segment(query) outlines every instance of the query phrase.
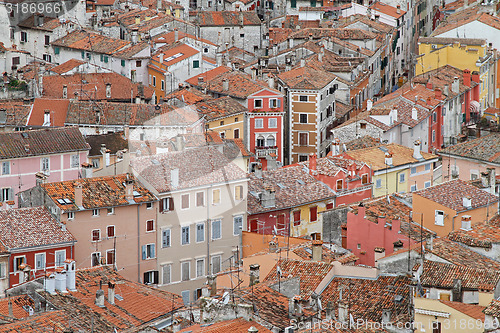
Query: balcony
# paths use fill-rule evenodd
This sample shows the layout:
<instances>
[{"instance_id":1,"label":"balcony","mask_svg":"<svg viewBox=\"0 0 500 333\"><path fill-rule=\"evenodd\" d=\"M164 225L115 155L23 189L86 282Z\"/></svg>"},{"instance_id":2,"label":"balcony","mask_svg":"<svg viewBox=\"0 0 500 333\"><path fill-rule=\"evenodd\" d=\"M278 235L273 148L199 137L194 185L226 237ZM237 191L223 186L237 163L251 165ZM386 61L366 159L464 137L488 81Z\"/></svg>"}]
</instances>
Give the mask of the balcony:
<instances>
[{"instance_id":1,"label":"balcony","mask_svg":"<svg viewBox=\"0 0 500 333\"><path fill-rule=\"evenodd\" d=\"M271 146L273 147L257 147L255 148L255 152L256 158L266 158L269 154L274 153L277 157L278 153L278 150L276 146Z\"/></svg>"}]
</instances>

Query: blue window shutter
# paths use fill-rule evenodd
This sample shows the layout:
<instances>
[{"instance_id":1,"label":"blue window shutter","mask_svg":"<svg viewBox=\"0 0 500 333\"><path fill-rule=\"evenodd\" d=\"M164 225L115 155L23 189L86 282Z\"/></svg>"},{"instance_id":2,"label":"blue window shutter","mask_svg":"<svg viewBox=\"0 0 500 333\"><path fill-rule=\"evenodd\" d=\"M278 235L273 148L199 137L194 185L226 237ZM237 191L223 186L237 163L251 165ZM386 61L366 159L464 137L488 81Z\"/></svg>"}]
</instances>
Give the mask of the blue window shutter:
<instances>
[{"instance_id":1,"label":"blue window shutter","mask_svg":"<svg viewBox=\"0 0 500 333\"><path fill-rule=\"evenodd\" d=\"M151 258L155 258L155 244L151 244Z\"/></svg>"},{"instance_id":2,"label":"blue window shutter","mask_svg":"<svg viewBox=\"0 0 500 333\"><path fill-rule=\"evenodd\" d=\"M146 260L147 256L147 248L144 244L142 247L142 259L145 260Z\"/></svg>"},{"instance_id":3,"label":"blue window shutter","mask_svg":"<svg viewBox=\"0 0 500 333\"><path fill-rule=\"evenodd\" d=\"M277 102L277 106L278 108L281 107L281 101L278 97Z\"/></svg>"},{"instance_id":4,"label":"blue window shutter","mask_svg":"<svg viewBox=\"0 0 500 333\"><path fill-rule=\"evenodd\" d=\"M81 51L81 56L83 60L85 57L85 52L83 51Z\"/></svg>"}]
</instances>

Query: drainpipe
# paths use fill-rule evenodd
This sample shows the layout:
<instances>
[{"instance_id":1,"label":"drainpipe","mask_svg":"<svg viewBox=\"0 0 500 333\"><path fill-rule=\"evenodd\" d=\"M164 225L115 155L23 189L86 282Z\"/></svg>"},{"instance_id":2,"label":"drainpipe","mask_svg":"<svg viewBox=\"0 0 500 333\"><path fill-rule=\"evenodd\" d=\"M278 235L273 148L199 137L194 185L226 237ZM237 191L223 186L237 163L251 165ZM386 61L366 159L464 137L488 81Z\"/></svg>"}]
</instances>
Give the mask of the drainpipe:
<instances>
[{"instance_id":1,"label":"drainpipe","mask_svg":"<svg viewBox=\"0 0 500 333\"><path fill-rule=\"evenodd\" d=\"M137 239L138 253L138 261L137 266L138 270L137 275L138 273L138 282L141 283L140 267L142 251L141 252L140 239L140 206L138 203L137 208L137 231L138 235Z\"/></svg>"},{"instance_id":2,"label":"drainpipe","mask_svg":"<svg viewBox=\"0 0 500 333\"><path fill-rule=\"evenodd\" d=\"M454 217L453 215L452 222L452 231L454 231L455 227L454 229L455 223L455 219L458 215L457 213Z\"/></svg>"}]
</instances>

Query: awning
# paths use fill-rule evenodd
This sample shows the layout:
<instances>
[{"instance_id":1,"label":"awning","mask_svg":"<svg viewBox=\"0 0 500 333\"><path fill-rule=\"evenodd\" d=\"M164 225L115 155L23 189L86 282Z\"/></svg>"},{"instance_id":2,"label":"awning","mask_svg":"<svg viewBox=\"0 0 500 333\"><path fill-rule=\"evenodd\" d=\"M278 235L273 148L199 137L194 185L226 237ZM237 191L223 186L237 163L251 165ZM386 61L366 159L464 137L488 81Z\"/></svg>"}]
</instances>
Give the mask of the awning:
<instances>
[{"instance_id":1,"label":"awning","mask_svg":"<svg viewBox=\"0 0 500 333\"><path fill-rule=\"evenodd\" d=\"M470 102L470 106L469 111L472 112L476 113L480 113L480 103L477 101L474 100Z\"/></svg>"}]
</instances>

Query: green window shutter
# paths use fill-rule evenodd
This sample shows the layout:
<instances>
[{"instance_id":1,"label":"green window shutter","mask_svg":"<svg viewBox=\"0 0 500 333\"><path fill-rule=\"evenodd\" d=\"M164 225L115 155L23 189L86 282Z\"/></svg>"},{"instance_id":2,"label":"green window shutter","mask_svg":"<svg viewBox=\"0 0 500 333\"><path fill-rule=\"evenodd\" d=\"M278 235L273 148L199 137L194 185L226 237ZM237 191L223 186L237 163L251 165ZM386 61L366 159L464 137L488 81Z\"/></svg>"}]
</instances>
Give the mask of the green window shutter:
<instances>
[{"instance_id":1,"label":"green window shutter","mask_svg":"<svg viewBox=\"0 0 500 333\"><path fill-rule=\"evenodd\" d=\"M108 63L108 56L104 56L104 62L107 63Z\"/></svg>"},{"instance_id":2,"label":"green window shutter","mask_svg":"<svg viewBox=\"0 0 500 333\"><path fill-rule=\"evenodd\" d=\"M101 53L100 57L100 61L103 62L103 56Z\"/></svg>"},{"instance_id":3,"label":"green window shutter","mask_svg":"<svg viewBox=\"0 0 500 333\"><path fill-rule=\"evenodd\" d=\"M310 6L312 7L316 7L316 0L310 0Z\"/></svg>"},{"instance_id":4,"label":"green window shutter","mask_svg":"<svg viewBox=\"0 0 500 333\"><path fill-rule=\"evenodd\" d=\"M85 57L85 52L83 51L81 51L81 56L83 60Z\"/></svg>"},{"instance_id":5,"label":"green window shutter","mask_svg":"<svg viewBox=\"0 0 500 333\"><path fill-rule=\"evenodd\" d=\"M193 60L193 68L199 68L200 66L199 60Z\"/></svg>"},{"instance_id":6,"label":"green window shutter","mask_svg":"<svg viewBox=\"0 0 500 333\"><path fill-rule=\"evenodd\" d=\"M291 0L291 8L296 8L296 0Z\"/></svg>"},{"instance_id":7,"label":"green window shutter","mask_svg":"<svg viewBox=\"0 0 500 333\"><path fill-rule=\"evenodd\" d=\"M55 47L54 50L55 55L58 55L60 52L60 48L59 47Z\"/></svg>"},{"instance_id":8,"label":"green window shutter","mask_svg":"<svg viewBox=\"0 0 500 333\"><path fill-rule=\"evenodd\" d=\"M125 67L125 60L122 59L121 62L121 66L124 67Z\"/></svg>"}]
</instances>

